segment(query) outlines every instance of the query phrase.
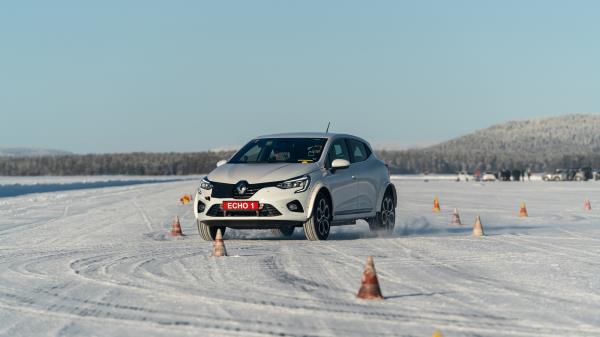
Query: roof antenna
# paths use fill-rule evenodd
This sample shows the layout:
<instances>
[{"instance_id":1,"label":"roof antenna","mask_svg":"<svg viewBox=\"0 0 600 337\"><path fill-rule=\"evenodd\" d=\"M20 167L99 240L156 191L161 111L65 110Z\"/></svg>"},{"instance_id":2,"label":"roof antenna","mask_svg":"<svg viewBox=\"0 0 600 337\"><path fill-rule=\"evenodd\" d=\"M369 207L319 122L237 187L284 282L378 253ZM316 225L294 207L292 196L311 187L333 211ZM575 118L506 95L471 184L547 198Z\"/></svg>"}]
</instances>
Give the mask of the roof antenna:
<instances>
[{"instance_id":1,"label":"roof antenna","mask_svg":"<svg viewBox=\"0 0 600 337\"><path fill-rule=\"evenodd\" d=\"M330 125L330 121L329 120L326 130L325 134L326 133L327 134L329 130Z\"/></svg>"}]
</instances>

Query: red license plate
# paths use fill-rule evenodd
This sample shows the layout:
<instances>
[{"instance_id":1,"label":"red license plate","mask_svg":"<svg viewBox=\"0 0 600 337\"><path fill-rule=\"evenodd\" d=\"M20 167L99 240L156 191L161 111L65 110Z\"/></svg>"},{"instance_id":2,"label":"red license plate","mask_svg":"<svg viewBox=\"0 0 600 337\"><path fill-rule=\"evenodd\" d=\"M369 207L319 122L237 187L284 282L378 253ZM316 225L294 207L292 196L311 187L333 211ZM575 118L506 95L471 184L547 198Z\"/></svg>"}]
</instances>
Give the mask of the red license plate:
<instances>
[{"instance_id":1,"label":"red license plate","mask_svg":"<svg viewBox=\"0 0 600 337\"><path fill-rule=\"evenodd\" d=\"M222 209L226 211L258 211L259 209L259 202L257 201L224 201L222 204Z\"/></svg>"}]
</instances>

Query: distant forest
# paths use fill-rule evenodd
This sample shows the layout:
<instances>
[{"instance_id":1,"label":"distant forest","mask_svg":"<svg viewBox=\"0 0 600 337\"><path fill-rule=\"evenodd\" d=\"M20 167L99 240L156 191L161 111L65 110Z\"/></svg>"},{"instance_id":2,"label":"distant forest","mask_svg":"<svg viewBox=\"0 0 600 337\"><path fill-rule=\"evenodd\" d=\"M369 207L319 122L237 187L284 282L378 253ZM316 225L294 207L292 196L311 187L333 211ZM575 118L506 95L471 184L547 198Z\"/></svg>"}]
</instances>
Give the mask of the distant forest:
<instances>
[{"instance_id":1,"label":"distant forest","mask_svg":"<svg viewBox=\"0 0 600 337\"><path fill-rule=\"evenodd\" d=\"M75 175L184 175L210 172L214 168L217 161L231 156L233 152L199 152L197 153L133 153L111 154L65 155L28 157L20 157L0 156L0 175L11 176L27 176L50 175L64 176Z\"/></svg>"},{"instance_id":2,"label":"distant forest","mask_svg":"<svg viewBox=\"0 0 600 337\"><path fill-rule=\"evenodd\" d=\"M389 166L392 173L408 174L413 173L455 173L461 171L466 171L472 173L477 169L484 171L498 171L503 169L514 170L523 170L530 169L534 172L552 171L558 168L578 168L585 167L600 168L600 153L563 154L559 153L552 155L544 153L537 154L513 153L495 153L491 151L486 153L450 152L444 152L433 149L415 149L403 151L382 151L378 152L379 157L385 160Z\"/></svg>"},{"instance_id":3,"label":"distant forest","mask_svg":"<svg viewBox=\"0 0 600 337\"><path fill-rule=\"evenodd\" d=\"M196 153L144 153L65 155L29 157L16 157L0 156L0 175L11 176L24 176L55 175L60 176L79 175L182 175L207 173L214 169L216 162L230 157L233 152L200 152ZM471 172L478 168L482 170L517 169L523 170L529 168L536 172L558 168L590 166L594 168L600 167L600 154L564 155L547 157L541 156L480 153L465 154L439 151L428 149L415 149L402 151L378 151L377 155L388 164L392 173L454 173L464 170Z\"/></svg>"},{"instance_id":4,"label":"distant forest","mask_svg":"<svg viewBox=\"0 0 600 337\"><path fill-rule=\"evenodd\" d=\"M535 172L549 171L559 168L576 168L585 167L600 168L600 114L575 114L563 116L523 121L514 121L496 125L427 148L389 151L377 151L378 156L388 164L392 173L455 173L461 171L473 172L477 169L495 171L504 169L513 170L524 170L529 168ZM207 173L213 169L218 160L229 158L233 152L200 152L196 153L143 153L78 155L66 154L23 157L9 156L0 156L0 175L20 176L43 175L181 175Z\"/></svg>"}]
</instances>

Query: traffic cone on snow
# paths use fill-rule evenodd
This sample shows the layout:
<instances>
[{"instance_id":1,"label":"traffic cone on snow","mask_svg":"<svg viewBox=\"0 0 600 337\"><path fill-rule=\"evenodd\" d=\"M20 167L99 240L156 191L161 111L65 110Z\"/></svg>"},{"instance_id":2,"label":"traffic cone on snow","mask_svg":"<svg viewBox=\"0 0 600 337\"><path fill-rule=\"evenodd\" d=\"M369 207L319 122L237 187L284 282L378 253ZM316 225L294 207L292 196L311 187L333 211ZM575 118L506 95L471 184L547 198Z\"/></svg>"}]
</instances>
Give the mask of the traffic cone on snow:
<instances>
[{"instance_id":1,"label":"traffic cone on snow","mask_svg":"<svg viewBox=\"0 0 600 337\"><path fill-rule=\"evenodd\" d=\"M480 216L476 216L476 221L473 227L472 236L479 237L479 236L483 236L485 235L483 229L480 218Z\"/></svg>"},{"instance_id":2,"label":"traffic cone on snow","mask_svg":"<svg viewBox=\"0 0 600 337\"><path fill-rule=\"evenodd\" d=\"M435 330L433 334L432 333L432 337L443 337L442 333L438 330Z\"/></svg>"},{"instance_id":3,"label":"traffic cone on snow","mask_svg":"<svg viewBox=\"0 0 600 337\"><path fill-rule=\"evenodd\" d=\"M526 207L525 202L521 202L520 207L519 217L528 217L528 215Z\"/></svg>"},{"instance_id":4,"label":"traffic cone on snow","mask_svg":"<svg viewBox=\"0 0 600 337\"><path fill-rule=\"evenodd\" d=\"M591 208L591 204L589 200L590 199L586 199L584 203L584 209L589 211L593 210Z\"/></svg>"},{"instance_id":5,"label":"traffic cone on snow","mask_svg":"<svg viewBox=\"0 0 600 337\"><path fill-rule=\"evenodd\" d=\"M212 256L216 257L227 256L226 248L225 247L224 242L221 231L220 229L217 229L216 238L215 236L214 244L214 248Z\"/></svg>"},{"instance_id":6,"label":"traffic cone on snow","mask_svg":"<svg viewBox=\"0 0 600 337\"><path fill-rule=\"evenodd\" d=\"M451 224L454 225L462 225L459 214L457 209L455 208L453 213L452 220Z\"/></svg>"},{"instance_id":7,"label":"traffic cone on snow","mask_svg":"<svg viewBox=\"0 0 600 337\"><path fill-rule=\"evenodd\" d=\"M374 265L373 257L369 256L366 263L361 282L361 286L357 295L357 298L371 300L383 300L384 298L381 293L380 287L378 281Z\"/></svg>"},{"instance_id":8,"label":"traffic cone on snow","mask_svg":"<svg viewBox=\"0 0 600 337\"><path fill-rule=\"evenodd\" d=\"M433 203L433 212L435 212L437 213L441 211L439 200L437 196L436 196Z\"/></svg>"},{"instance_id":9,"label":"traffic cone on snow","mask_svg":"<svg viewBox=\"0 0 600 337\"><path fill-rule=\"evenodd\" d=\"M191 203L192 197L192 196L187 194L185 195L184 195L180 198L180 202L185 205L189 203L190 201Z\"/></svg>"},{"instance_id":10,"label":"traffic cone on snow","mask_svg":"<svg viewBox=\"0 0 600 337\"><path fill-rule=\"evenodd\" d=\"M172 224L171 235L174 236L181 236L183 235L182 232L180 221L177 215L173 223Z\"/></svg>"}]
</instances>

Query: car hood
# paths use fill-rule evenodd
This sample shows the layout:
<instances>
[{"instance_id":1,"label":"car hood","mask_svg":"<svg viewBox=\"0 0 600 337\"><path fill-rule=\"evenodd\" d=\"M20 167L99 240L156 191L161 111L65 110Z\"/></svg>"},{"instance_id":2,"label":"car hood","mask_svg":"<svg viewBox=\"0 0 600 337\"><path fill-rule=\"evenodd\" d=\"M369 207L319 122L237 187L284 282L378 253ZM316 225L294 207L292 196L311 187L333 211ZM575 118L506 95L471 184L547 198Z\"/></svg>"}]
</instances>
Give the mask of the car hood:
<instances>
[{"instance_id":1,"label":"car hood","mask_svg":"<svg viewBox=\"0 0 600 337\"><path fill-rule=\"evenodd\" d=\"M244 180L251 184L263 183L281 181L300 176L310 173L318 169L318 165L315 163L304 164L298 163L279 163L257 164L230 164L228 163L218 167L207 176L210 181L223 183L234 184L240 181Z\"/></svg>"}]
</instances>

